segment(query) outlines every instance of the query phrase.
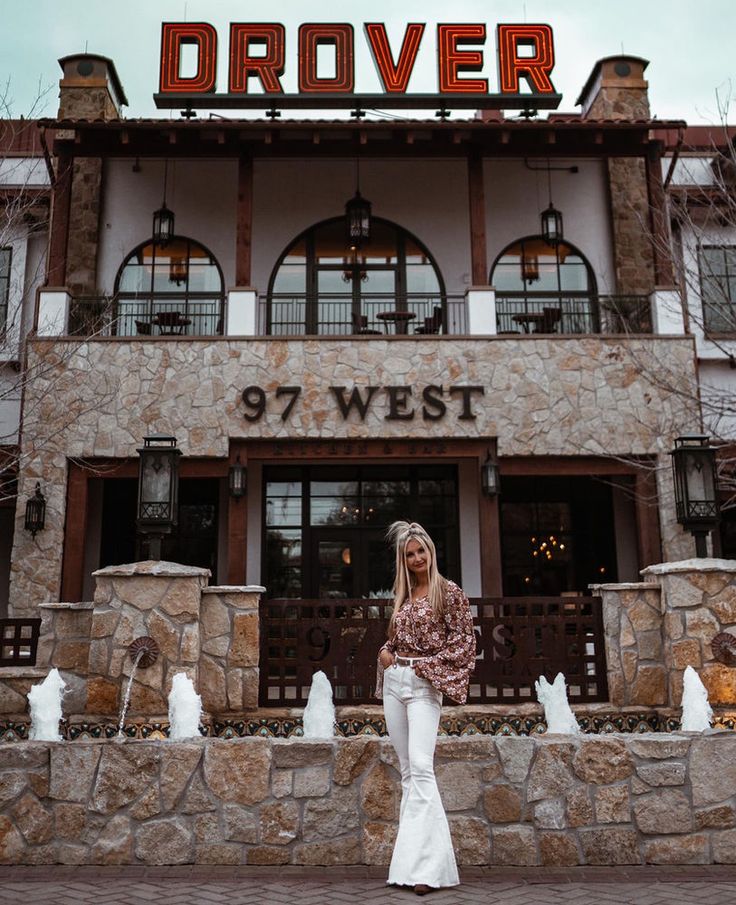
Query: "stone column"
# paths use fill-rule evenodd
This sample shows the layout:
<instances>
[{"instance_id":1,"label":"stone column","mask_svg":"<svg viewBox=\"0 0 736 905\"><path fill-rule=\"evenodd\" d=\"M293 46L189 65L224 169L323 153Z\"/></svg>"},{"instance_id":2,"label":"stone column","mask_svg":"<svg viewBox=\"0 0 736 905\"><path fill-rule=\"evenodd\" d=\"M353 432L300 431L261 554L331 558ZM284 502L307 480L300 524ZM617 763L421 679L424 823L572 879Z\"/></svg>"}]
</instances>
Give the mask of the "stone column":
<instances>
[{"instance_id":1,"label":"stone column","mask_svg":"<svg viewBox=\"0 0 736 905\"><path fill-rule=\"evenodd\" d=\"M240 713L257 708L259 685L259 601L266 588L259 586L214 586L202 590L201 626L202 634L201 656L199 663L200 691L204 710L213 713Z\"/></svg>"},{"instance_id":2,"label":"stone column","mask_svg":"<svg viewBox=\"0 0 736 905\"><path fill-rule=\"evenodd\" d=\"M133 665L128 653L129 644L141 636L153 637L161 651L153 666L137 671L132 686L129 714L148 717L164 717L168 711L167 699L175 672L185 672L199 689L200 629L199 625L201 596L210 575L209 570L166 562L147 561L108 567L93 573L96 580L95 607L92 619L89 660L88 713L99 715L117 714Z\"/></svg>"},{"instance_id":3,"label":"stone column","mask_svg":"<svg viewBox=\"0 0 736 905\"><path fill-rule=\"evenodd\" d=\"M644 569L642 574L660 585L663 622L664 662L669 674L669 706L678 709L681 705L683 674L688 664L697 671L708 692L712 706L736 706L736 668L727 666L715 659L711 646L712 639L721 632L736 634L736 561L703 558L657 564Z\"/></svg>"}]
</instances>

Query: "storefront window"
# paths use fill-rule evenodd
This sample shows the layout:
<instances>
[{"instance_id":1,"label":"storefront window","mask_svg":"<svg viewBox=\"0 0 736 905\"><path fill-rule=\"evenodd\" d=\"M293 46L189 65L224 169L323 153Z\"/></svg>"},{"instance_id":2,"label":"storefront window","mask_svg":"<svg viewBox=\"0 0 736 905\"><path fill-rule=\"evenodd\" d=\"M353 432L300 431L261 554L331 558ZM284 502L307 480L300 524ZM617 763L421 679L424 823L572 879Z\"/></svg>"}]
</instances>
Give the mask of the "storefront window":
<instances>
[{"instance_id":1,"label":"storefront window","mask_svg":"<svg viewBox=\"0 0 736 905\"><path fill-rule=\"evenodd\" d=\"M298 237L283 254L272 274L268 295L267 333L274 335L302 334L341 335L373 331L384 333L384 323L377 315L383 312L411 312L413 327L423 327L425 317L431 317L436 307L444 311L445 301L444 286L438 269L428 250L402 228L379 218L373 218L370 241L356 251L347 247L344 218L335 218L314 226Z\"/></svg>"},{"instance_id":2,"label":"storefront window","mask_svg":"<svg viewBox=\"0 0 736 905\"><path fill-rule=\"evenodd\" d=\"M117 335L213 335L223 333L224 317L224 286L219 264L207 249L190 239L183 237L175 237L163 247L149 241L135 249L125 260L118 274L116 285L117 316L115 327Z\"/></svg>"},{"instance_id":3,"label":"storefront window","mask_svg":"<svg viewBox=\"0 0 736 905\"><path fill-rule=\"evenodd\" d=\"M267 469L265 475L265 533L263 575L269 597L320 598L360 598L389 596L394 572L393 556L385 538L386 527L397 519L416 520L423 524L436 542L440 570L449 577L459 581L459 565L456 469L452 466L387 466L335 467L306 466Z\"/></svg>"}]
</instances>

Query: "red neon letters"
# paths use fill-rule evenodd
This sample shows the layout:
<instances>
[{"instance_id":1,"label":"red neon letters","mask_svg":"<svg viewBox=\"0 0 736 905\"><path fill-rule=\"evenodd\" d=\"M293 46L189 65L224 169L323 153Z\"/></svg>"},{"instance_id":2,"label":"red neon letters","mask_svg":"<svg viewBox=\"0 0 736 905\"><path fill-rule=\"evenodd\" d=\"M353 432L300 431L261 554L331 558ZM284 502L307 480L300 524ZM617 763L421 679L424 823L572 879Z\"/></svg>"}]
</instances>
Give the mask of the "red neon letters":
<instances>
[{"instance_id":1,"label":"red neon letters","mask_svg":"<svg viewBox=\"0 0 736 905\"><path fill-rule=\"evenodd\" d=\"M397 62L394 63L384 23L366 23L364 27L378 73L386 93L405 93L415 62L425 27L425 23L409 23L407 27Z\"/></svg>"},{"instance_id":2,"label":"red neon letters","mask_svg":"<svg viewBox=\"0 0 736 905\"><path fill-rule=\"evenodd\" d=\"M247 93L249 75L258 77L266 93L283 93L280 78L284 71L285 45L285 27L280 24L255 24L231 23L230 38L229 92L234 93ZM265 47L265 54L257 56L250 56L251 45Z\"/></svg>"},{"instance_id":3,"label":"red neon letters","mask_svg":"<svg viewBox=\"0 0 736 905\"><path fill-rule=\"evenodd\" d=\"M298 91L303 94L350 94L354 92L355 70L354 34L352 25L345 23L307 23L300 26L298 32ZM213 25L202 23L162 23L162 30L159 90L161 94L207 94L216 91L217 35ZM258 78L265 94L283 94L282 78L286 59L285 27L277 23L230 23L228 90L230 95L247 94L249 78ZM550 77L554 64L553 34L550 25L498 24L497 29L499 94L519 94L520 78L525 78L533 94L555 94ZM488 78L470 78L465 74L482 72L486 25L481 23L439 24L437 30L438 89L442 95L484 94L488 92ZM366 23L363 28L385 94L406 94L426 26L422 23L408 23L397 58L392 52L385 25L381 23ZM183 45L196 45L197 72L191 76L181 76L181 58ZM318 56L321 47L331 48L334 55L334 74L319 75ZM523 55L518 51L525 46L532 47L532 55ZM463 45L477 45L480 49L469 49Z\"/></svg>"},{"instance_id":4,"label":"red neon letters","mask_svg":"<svg viewBox=\"0 0 736 905\"><path fill-rule=\"evenodd\" d=\"M554 66L554 54L552 30L549 25L499 24L497 30L498 63L499 69L499 92L504 93L519 93L519 75L525 75L535 93L554 93L554 88L549 78L549 74ZM533 57L519 56L518 50L519 45L533 45L536 52Z\"/></svg>"},{"instance_id":5,"label":"red neon letters","mask_svg":"<svg viewBox=\"0 0 736 905\"><path fill-rule=\"evenodd\" d=\"M213 26L207 23L162 23L160 79L160 93L173 92L206 93L214 90L216 77L217 35ZM180 72L181 47L185 44L197 44L197 73L191 77L181 77Z\"/></svg>"},{"instance_id":6,"label":"red neon letters","mask_svg":"<svg viewBox=\"0 0 736 905\"><path fill-rule=\"evenodd\" d=\"M439 24L437 28L438 69L439 77L439 90L441 94L464 93L488 93L488 79L461 79L458 74L463 71L481 71L483 64L483 51L458 50L458 42L483 45L486 38L486 28L484 24L475 24L455 25Z\"/></svg>"}]
</instances>

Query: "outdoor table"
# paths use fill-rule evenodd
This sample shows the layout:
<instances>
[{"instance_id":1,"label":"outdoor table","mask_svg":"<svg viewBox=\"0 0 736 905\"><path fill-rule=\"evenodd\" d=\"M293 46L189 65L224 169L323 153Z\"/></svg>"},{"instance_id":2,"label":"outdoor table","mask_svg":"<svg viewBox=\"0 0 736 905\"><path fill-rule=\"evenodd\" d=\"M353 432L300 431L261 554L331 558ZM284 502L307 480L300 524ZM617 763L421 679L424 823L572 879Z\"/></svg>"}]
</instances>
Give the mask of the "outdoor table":
<instances>
[{"instance_id":1,"label":"outdoor table","mask_svg":"<svg viewBox=\"0 0 736 905\"><path fill-rule=\"evenodd\" d=\"M409 321L413 320L416 316L416 312L404 311L385 311L376 314L376 318L383 322L386 333L389 333L389 324L393 322L396 335L406 335L408 332L408 327Z\"/></svg>"}]
</instances>

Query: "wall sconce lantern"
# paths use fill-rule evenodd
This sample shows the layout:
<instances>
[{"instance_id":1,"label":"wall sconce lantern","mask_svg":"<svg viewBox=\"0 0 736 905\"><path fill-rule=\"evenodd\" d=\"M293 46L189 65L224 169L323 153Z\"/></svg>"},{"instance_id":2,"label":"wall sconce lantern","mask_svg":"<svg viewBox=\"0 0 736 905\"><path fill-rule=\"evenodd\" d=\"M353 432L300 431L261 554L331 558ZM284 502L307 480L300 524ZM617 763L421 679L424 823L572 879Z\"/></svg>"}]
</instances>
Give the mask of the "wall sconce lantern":
<instances>
[{"instance_id":1,"label":"wall sconce lantern","mask_svg":"<svg viewBox=\"0 0 736 905\"><path fill-rule=\"evenodd\" d=\"M241 463L239 454L238 453L235 463L229 467L229 490L230 494L234 499L238 500L247 494L247 471L245 466Z\"/></svg>"},{"instance_id":2,"label":"wall sconce lantern","mask_svg":"<svg viewBox=\"0 0 736 905\"><path fill-rule=\"evenodd\" d=\"M26 504L24 526L25 530L29 530L34 538L37 532L45 528L45 521L46 501L44 496L41 491L39 482L37 482L34 494L27 500Z\"/></svg>"},{"instance_id":3,"label":"wall sconce lantern","mask_svg":"<svg viewBox=\"0 0 736 905\"><path fill-rule=\"evenodd\" d=\"M370 240L371 226L371 203L361 195L359 190L356 190L355 196L346 203L345 211L348 246L351 250L355 251Z\"/></svg>"},{"instance_id":4,"label":"wall sconce lantern","mask_svg":"<svg viewBox=\"0 0 736 905\"><path fill-rule=\"evenodd\" d=\"M485 462L481 465L481 487L484 495L490 497L497 496L500 491L500 482L498 465L489 453L486 458Z\"/></svg>"},{"instance_id":5,"label":"wall sconce lantern","mask_svg":"<svg viewBox=\"0 0 736 905\"><path fill-rule=\"evenodd\" d=\"M694 535L696 543L696 556L707 557L706 536L718 525L719 511L716 489L716 476L715 449L709 445L708 437L703 435L687 435L676 438L675 447L671 452L672 459L677 521Z\"/></svg>"},{"instance_id":6,"label":"wall sconce lantern","mask_svg":"<svg viewBox=\"0 0 736 905\"><path fill-rule=\"evenodd\" d=\"M155 211L153 215L153 219L152 236L154 244L163 248L170 242L174 235L174 213L166 205L167 176L168 172L168 160L165 160L164 179L163 200L161 208Z\"/></svg>"},{"instance_id":7,"label":"wall sconce lantern","mask_svg":"<svg viewBox=\"0 0 736 905\"><path fill-rule=\"evenodd\" d=\"M137 528L140 534L147 536L149 543L149 557L153 559L161 559L161 547L163 536L170 533L178 522L178 459L182 452L176 447L176 438L163 435L144 437L144 447L137 450L139 457L138 506Z\"/></svg>"}]
</instances>

